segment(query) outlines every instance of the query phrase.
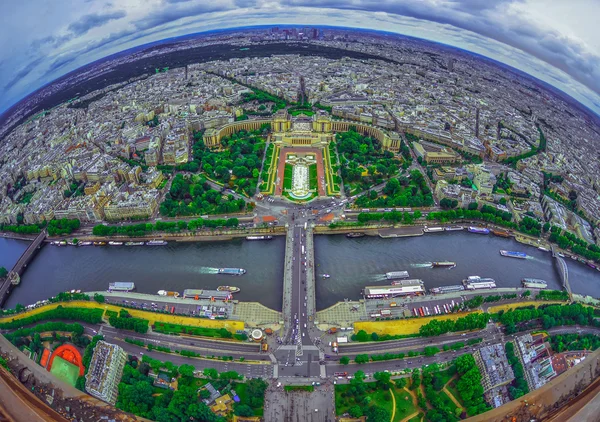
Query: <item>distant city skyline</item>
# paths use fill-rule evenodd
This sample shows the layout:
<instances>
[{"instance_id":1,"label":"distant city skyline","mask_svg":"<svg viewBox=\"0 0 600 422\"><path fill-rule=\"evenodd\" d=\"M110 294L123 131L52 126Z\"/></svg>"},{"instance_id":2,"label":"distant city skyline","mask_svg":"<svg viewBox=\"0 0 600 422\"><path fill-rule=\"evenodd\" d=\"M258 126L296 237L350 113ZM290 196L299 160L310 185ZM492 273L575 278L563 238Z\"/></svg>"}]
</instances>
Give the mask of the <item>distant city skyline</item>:
<instances>
[{"instance_id":1,"label":"distant city skyline","mask_svg":"<svg viewBox=\"0 0 600 422\"><path fill-rule=\"evenodd\" d=\"M600 4L592 0L578 0L565 5L539 0L504 0L493 2L473 0L423 1L354 0L350 2L303 0L238 0L203 2L184 0L121 1L117 3L77 0L68 5L36 1L8 6L0 18L0 52L0 94L0 113L49 82L86 64L123 50L164 39L188 34L253 25L338 26L357 29L380 30L442 43L486 56L532 75L558 88L600 115L600 33L593 19L600 11Z\"/></svg>"}]
</instances>

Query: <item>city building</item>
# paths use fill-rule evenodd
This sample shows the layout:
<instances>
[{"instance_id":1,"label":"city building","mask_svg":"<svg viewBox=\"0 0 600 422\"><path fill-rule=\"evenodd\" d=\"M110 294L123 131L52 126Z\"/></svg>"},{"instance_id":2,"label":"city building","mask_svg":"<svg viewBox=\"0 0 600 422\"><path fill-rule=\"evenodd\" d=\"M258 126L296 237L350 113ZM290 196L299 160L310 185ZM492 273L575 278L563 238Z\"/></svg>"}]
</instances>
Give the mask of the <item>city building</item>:
<instances>
[{"instance_id":1,"label":"city building","mask_svg":"<svg viewBox=\"0 0 600 422\"><path fill-rule=\"evenodd\" d=\"M127 354L122 348L116 345L107 343L100 339L95 347L86 378L85 388L88 393L99 399L114 405L116 403L118 392L118 387L123 371L124 366L127 360Z\"/></svg>"},{"instance_id":2,"label":"city building","mask_svg":"<svg viewBox=\"0 0 600 422\"><path fill-rule=\"evenodd\" d=\"M473 353L477 365L482 375L482 385L485 392L498 387L508 384L515 378L511 367L507 359L503 345L499 343L492 345L483 347Z\"/></svg>"}]
</instances>

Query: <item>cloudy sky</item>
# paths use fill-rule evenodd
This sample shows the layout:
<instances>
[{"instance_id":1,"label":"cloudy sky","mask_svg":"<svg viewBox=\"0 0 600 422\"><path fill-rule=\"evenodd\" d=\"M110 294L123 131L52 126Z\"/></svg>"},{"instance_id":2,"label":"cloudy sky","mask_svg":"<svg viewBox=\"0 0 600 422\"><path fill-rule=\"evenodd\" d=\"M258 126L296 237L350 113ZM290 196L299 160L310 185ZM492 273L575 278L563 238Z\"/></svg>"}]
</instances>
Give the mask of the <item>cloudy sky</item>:
<instances>
[{"instance_id":1,"label":"cloudy sky","mask_svg":"<svg viewBox=\"0 0 600 422\"><path fill-rule=\"evenodd\" d=\"M389 31L449 44L493 58L531 74L559 88L600 114L600 28L596 22L600 13L600 0L209 0L7 0L0 15L0 113L31 92L62 75L92 61L128 48L169 37L210 30L250 25L288 24L345 26Z\"/></svg>"}]
</instances>

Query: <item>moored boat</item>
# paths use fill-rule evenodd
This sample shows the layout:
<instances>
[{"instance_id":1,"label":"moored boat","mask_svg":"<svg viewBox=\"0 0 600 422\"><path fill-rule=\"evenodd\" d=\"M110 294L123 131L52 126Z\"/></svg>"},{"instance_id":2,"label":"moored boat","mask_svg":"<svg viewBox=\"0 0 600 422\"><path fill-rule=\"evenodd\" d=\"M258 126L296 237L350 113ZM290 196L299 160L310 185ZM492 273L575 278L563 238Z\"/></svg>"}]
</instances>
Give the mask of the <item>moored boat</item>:
<instances>
[{"instance_id":1,"label":"moored boat","mask_svg":"<svg viewBox=\"0 0 600 422\"><path fill-rule=\"evenodd\" d=\"M538 246L538 250L546 252L549 252L550 250L544 247L540 246L539 248Z\"/></svg>"},{"instance_id":2,"label":"moored boat","mask_svg":"<svg viewBox=\"0 0 600 422\"><path fill-rule=\"evenodd\" d=\"M365 233L359 232L349 232L351 233L347 233L346 236L348 238L357 238L365 236Z\"/></svg>"},{"instance_id":3,"label":"moored boat","mask_svg":"<svg viewBox=\"0 0 600 422\"><path fill-rule=\"evenodd\" d=\"M90 241L83 241L85 242L80 242L76 245L79 246L90 246L94 243Z\"/></svg>"},{"instance_id":4,"label":"moored boat","mask_svg":"<svg viewBox=\"0 0 600 422\"><path fill-rule=\"evenodd\" d=\"M158 295L163 296L175 297L176 298L180 296L180 293L178 292L162 290L159 290L157 293Z\"/></svg>"},{"instance_id":5,"label":"moored boat","mask_svg":"<svg viewBox=\"0 0 600 422\"><path fill-rule=\"evenodd\" d=\"M128 292L134 290L136 285L132 282L111 282L110 284L109 282L109 287L108 291Z\"/></svg>"},{"instance_id":6,"label":"moored boat","mask_svg":"<svg viewBox=\"0 0 600 422\"><path fill-rule=\"evenodd\" d=\"M261 235L259 236L246 236L246 240L272 240L273 238L273 236L269 235Z\"/></svg>"},{"instance_id":7,"label":"moored boat","mask_svg":"<svg viewBox=\"0 0 600 422\"><path fill-rule=\"evenodd\" d=\"M144 245L144 242L134 242L130 241L125 243L125 246L140 246Z\"/></svg>"},{"instance_id":8,"label":"moored boat","mask_svg":"<svg viewBox=\"0 0 600 422\"><path fill-rule=\"evenodd\" d=\"M527 288L544 289L547 287L547 283L545 280L532 278L523 278L522 281L524 287Z\"/></svg>"},{"instance_id":9,"label":"moored boat","mask_svg":"<svg viewBox=\"0 0 600 422\"><path fill-rule=\"evenodd\" d=\"M445 227L444 230L447 231L461 231L465 228L462 226L451 226L449 227Z\"/></svg>"},{"instance_id":10,"label":"moored boat","mask_svg":"<svg viewBox=\"0 0 600 422\"><path fill-rule=\"evenodd\" d=\"M146 245L149 246L162 246L167 245L167 242L163 240L153 240L146 242Z\"/></svg>"},{"instance_id":11,"label":"moored boat","mask_svg":"<svg viewBox=\"0 0 600 422\"><path fill-rule=\"evenodd\" d=\"M240 291L240 288L233 286L218 286L217 289L219 291L226 291L232 293L236 293Z\"/></svg>"},{"instance_id":12,"label":"moored boat","mask_svg":"<svg viewBox=\"0 0 600 422\"><path fill-rule=\"evenodd\" d=\"M93 242L93 245L96 246L105 246L106 244L106 242L100 241L98 242Z\"/></svg>"},{"instance_id":13,"label":"moored boat","mask_svg":"<svg viewBox=\"0 0 600 422\"><path fill-rule=\"evenodd\" d=\"M504 237L506 238L510 237L510 233L506 231L496 229L492 229L491 232L495 235L500 237Z\"/></svg>"},{"instance_id":14,"label":"moored boat","mask_svg":"<svg viewBox=\"0 0 600 422\"><path fill-rule=\"evenodd\" d=\"M322 278L325 279L327 279L331 277L329 274L322 274Z\"/></svg>"},{"instance_id":15,"label":"moored boat","mask_svg":"<svg viewBox=\"0 0 600 422\"><path fill-rule=\"evenodd\" d=\"M463 284L467 290L488 289L492 288L496 288L496 283L494 279L489 278L485 278L478 276L469 276L468 278L463 280Z\"/></svg>"},{"instance_id":16,"label":"moored boat","mask_svg":"<svg viewBox=\"0 0 600 422\"><path fill-rule=\"evenodd\" d=\"M111 246L119 246L123 245L123 242L115 241L110 241L107 243Z\"/></svg>"},{"instance_id":17,"label":"moored boat","mask_svg":"<svg viewBox=\"0 0 600 422\"><path fill-rule=\"evenodd\" d=\"M469 226L468 231L472 233L483 234L489 234L490 232L490 230L486 228L482 227Z\"/></svg>"}]
</instances>

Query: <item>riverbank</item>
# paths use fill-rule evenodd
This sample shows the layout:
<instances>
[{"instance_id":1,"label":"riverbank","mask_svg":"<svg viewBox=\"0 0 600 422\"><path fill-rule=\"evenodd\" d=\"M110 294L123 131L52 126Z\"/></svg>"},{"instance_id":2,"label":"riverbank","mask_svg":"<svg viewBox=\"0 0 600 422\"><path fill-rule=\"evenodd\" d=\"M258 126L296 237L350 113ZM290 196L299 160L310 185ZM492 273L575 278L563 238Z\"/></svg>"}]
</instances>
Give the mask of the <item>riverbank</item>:
<instances>
[{"instance_id":1,"label":"riverbank","mask_svg":"<svg viewBox=\"0 0 600 422\"><path fill-rule=\"evenodd\" d=\"M224 241L252 236L285 236L285 227L276 226L271 228L261 228L245 230L217 230L194 232L172 233L154 233L143 236L126 236L122 235L108 236L98 236L87 234L80 234L76 233L58 238L47 239L47 241L64 240L76 238L81 242L86 241L98 242L102 241L106 242L110 241L131 242L141 241L160 240L180 242Z\"/></svg>"}]
</instances>

